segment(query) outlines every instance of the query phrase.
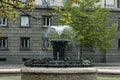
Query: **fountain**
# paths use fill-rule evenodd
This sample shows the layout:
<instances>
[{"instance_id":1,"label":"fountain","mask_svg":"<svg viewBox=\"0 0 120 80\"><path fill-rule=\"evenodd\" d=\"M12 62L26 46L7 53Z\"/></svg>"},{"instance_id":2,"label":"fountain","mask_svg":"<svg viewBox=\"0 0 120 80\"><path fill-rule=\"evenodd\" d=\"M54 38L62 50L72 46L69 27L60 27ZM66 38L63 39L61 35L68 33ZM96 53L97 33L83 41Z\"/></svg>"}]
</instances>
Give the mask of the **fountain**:
<instances>
[{"instance_id":1,"label":"fountain","mask_svg":"<svg viewBox=\"0 0 120 80\"><path fill-rule=\"evenodd\" d=\"M46 59L48 58L40 60L38 59L29 59L25 62L25 66L30 67L28 66L33 67L88 67L92 66L91 62L87 61L76 60L78 61L68 60L65 56L65 49L68 43L69 41L70 43L70 36L71 36L70 32L72 32L70 27L68 26L50 26L50 28L49 28L47 33L46 31L45 37L48 37L48 35L50 39L49 40L51 43L53 50L53 59Z\"/></svg>"},{"instance_id":2,"label":"fountain","mask_svg":"<svg viewBox=\"0 0 120 80\"><path fill-rule=\"evenodd\" d=\"M49 27L55 29L55 30L59 37L60 40L61 37L62 32L63 34L64 29L68 28L69 29L71 27L67 26L51 26Z\"/></svg>"},{"instance_id":3,"label":"fountain","mask_svg":"<svg viewBox=\"0 0 120 80\"><path fill-rule=\"evenodd\" d=\"M61 40L51 40L51 42L53 49L53 59L56 60L64 60L64 59L65 55L64 57L65 49L65 48L67 44L69 41L67 40L63 40L59 39ZM59 46L58 47L58 45L59 45Z\"/></svg>"},{"instance_id":4,"label":"fountain","mask_svg":"<svg viewBox=\"0 0 120 80\"><path fill-rule=\"evenodd\" d=\"M25 67L21 69L21 80L97 80L97 69L93 68L79 68L84 65L80 62L82 61L80 61L64 60L64 58L65 48L67 44L70 40L66 39L65 40L66 36L65 37L63 40L62 36L63 32L66 28L70 28L67 26L51 26L51 29L54 29L56 32L58 36L56 39L56 36L53 40L54 34L53 36L50 40L51 43L53 48L53 60L41 60L31 59L24 63L26 67Z\"/></svg>"},{"instance_id":5,"label":"fountain","mask_svg":"<svg viewBox=\"0 0 120 80\"><path fill-rule=\"evenodd\" d=\"M64 60L64 59L65 55L64 57L65 49L65 48L67 44L69 41L68 39L61 39L62 32L65 30L63 29L70 28L69 26L51 26L51 28L53 28L56 32L58 35L58 39L53 39L49 41L51 42L53 49L53 59L56 60Z\"/></svg>"}]
</instances>

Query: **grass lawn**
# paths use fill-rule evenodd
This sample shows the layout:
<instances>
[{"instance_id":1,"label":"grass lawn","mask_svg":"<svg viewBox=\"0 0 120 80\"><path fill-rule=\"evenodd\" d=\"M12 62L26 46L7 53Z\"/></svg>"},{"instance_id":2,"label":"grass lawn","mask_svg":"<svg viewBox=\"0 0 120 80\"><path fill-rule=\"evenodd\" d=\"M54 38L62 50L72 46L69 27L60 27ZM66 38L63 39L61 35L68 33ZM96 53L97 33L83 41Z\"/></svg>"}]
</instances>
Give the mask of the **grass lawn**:
<instances>
[{"instance_id":1,"label":"grass lawn","mask_svg":"<svg viewBox=\"0 0 120 80\"><path fill-rule=\"evenodd\" d=\"M0 80L21 80L21 76L0 76Z\"/></svg>"},{"instance_id":2,"label":"grass lawn","mask_svg":"<svg viewBox=\"0 0 120 80\"><path fill-rule=\"evenodd\" d=\"M96 80L120 80L120 77L98 77L98 79Z\"/></svg>"}]
</instances>

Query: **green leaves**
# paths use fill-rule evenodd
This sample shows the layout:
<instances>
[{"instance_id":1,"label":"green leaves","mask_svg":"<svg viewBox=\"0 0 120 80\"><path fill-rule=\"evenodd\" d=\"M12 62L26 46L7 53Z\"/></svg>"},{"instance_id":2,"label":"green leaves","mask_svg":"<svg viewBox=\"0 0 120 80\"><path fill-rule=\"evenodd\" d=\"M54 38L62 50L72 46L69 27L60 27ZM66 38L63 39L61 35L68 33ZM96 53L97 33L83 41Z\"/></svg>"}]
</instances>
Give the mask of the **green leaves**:
<instances>
[{"instance_id":1,"label":"green leaves","mask_svg":"<svg viewBox=\"0 0 120 80\"><path fill-rule=\"evenodd\" d=\"M79 4L77 4L77 6L68 5L68 3L65 7L65 10L63 11L64 15L66 13L67 15L67 13L71 14L70 18L69 18L70 20L67 20L67 19L63 17L64 20L70 22L68 21L72 21L71 22L67 24L70 25L72 28L75 36L74 37L75 41L79 44L79 46L89 45L88 46L93 49L96 48L100 50L100 51L104 51L113 46L112 45L113 40L116 36L117 28L116 30L116 26L118 25L114 24L110 26L108 26L109 20L108 15L109 17L109 11L107 10L96 6L95 3L99 1L97 0L81 0Z\"/></svg>"},{"instance_id":2,"label":"green leaves","mask_svg":"<svg viewBox=\"0 0 120 80\"><path fill-rule=\"evenodd\" d=\"M26 13L22 10L24 9L27 9L29 11L27 12L32 12L34 9L34 4L35 0L26 0L26 2L22 2L22 0L0 0L0 7L1 5L0 10L0 17L12 18L10 17L14 18L14 22L17 16L18 18L18 11L19 11Z\"/></svg>"}]
</instances>

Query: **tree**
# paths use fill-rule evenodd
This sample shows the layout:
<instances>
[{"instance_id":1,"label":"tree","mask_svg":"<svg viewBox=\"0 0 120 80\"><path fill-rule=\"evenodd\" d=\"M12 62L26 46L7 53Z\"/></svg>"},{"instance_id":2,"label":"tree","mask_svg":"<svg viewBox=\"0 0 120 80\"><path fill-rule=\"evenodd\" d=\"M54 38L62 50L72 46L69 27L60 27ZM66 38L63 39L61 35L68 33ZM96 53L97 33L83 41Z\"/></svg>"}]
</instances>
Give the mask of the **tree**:
<instances>
[{"instance_id":1,"label":"tree","mask_svg":"<svg viewBox=\"0 0 120 80\"><path fill-rule=\"evenodd\" d=\"M34 17L32 14L31 16L29 12L32 12L34 9L34 4L35 0L0 0L0 17L5 18L13 18L13 22L16 23L16 19L18 16L19 15L19 11L25 14L26 15ZM2 32L0 32L0 38L2 36ZM28 11L27 13L24 9L28 10Z\"/></svg>"},{"instance_id":2,"label":"tree","mask_svg":"<svg viewBox=\"0 0 120 80\"><path fill-rule=\"evenodd\" d=\"M96 5L96 2L97 4L98 0L67 0L66 3L64 10L60 12L61 16L60 21L59 19L60 23L60 24L65 25L70 25L70 27L72 27L75 37L74 35L75 42L76 41L80 48L80 58L82 58L83 51L83 47L86 46L88 46L86 47L92 50L97 49L101 51L105 51L110 48L112 47L113 39L115 38L117 30L116 24L111 25L113 26L108 26L109 20L109 11L106 9L101 8L101 7Z\"/></svg>"},{"instance_id":3,"label":"tree","mask_svg":"<svg viewBox=\"0 0 120 80\"><path fill-rule=\"evenodd\" d=\"M18 15L19 14L18 11L20 11L29 16L31 15L22 9L26 9L29 11L27 12L32 12L34 9L34 4L35 0L0 0L0 17L13 18L13 21L16 22L16 18Z\"/></svg>"}]
</instances>

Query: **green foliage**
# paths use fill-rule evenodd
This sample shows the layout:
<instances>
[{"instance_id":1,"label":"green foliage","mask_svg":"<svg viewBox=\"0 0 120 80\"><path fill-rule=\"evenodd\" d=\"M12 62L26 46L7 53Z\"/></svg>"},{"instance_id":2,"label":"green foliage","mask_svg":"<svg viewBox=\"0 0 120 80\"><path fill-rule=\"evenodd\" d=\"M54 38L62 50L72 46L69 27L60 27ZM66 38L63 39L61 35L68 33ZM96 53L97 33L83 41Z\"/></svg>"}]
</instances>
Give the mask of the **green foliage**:
<instances>
[{"instance_id":1,"label":"green foliage","mask_svg":"<svg viewBox=\"0 0 120 80\"><path fill-rule=\"evenodd\" d=\"M35 0L28 0L24 1L20 0L0 0L0 17L11 18L13 18L13 22L16 22L16 16L17 18L19 14L18 11L24 12L22 13L26 14L25 13L28 15L30 15L23 11L23 9L25 9L29 11L27 12L32 12L34 9L34 4Z\"/></svg>"},{"instance_id":2,"label":"green foliage","mask_svg":"<svg viewBox=\"0 0 120 80\"><path fill-rule=\"evenodd\" d=\"M96 2L98 2L98 0L82 0L74 6L70 4L69 0L66 2L65 9L62 13L64 13L65 15L66 12L72 15L70 16L69 20L63 17L63 18L65 21L69 21L70 22L65 22L62 24L67 24L67 25L69 24L72 28L75 36L74 37L74 38L78 45L82 47L82 46L86 45L91 48L93 48L91 49L97 48L101 51L104 51L113 46L112 45L113 40L116 36L117 25L115 24L111 25L113 26L108 26L109 20L108 15L109 17L109 11L105 9L101 8L100 7L95 5Z\"/></svg>"}]
</instances>

